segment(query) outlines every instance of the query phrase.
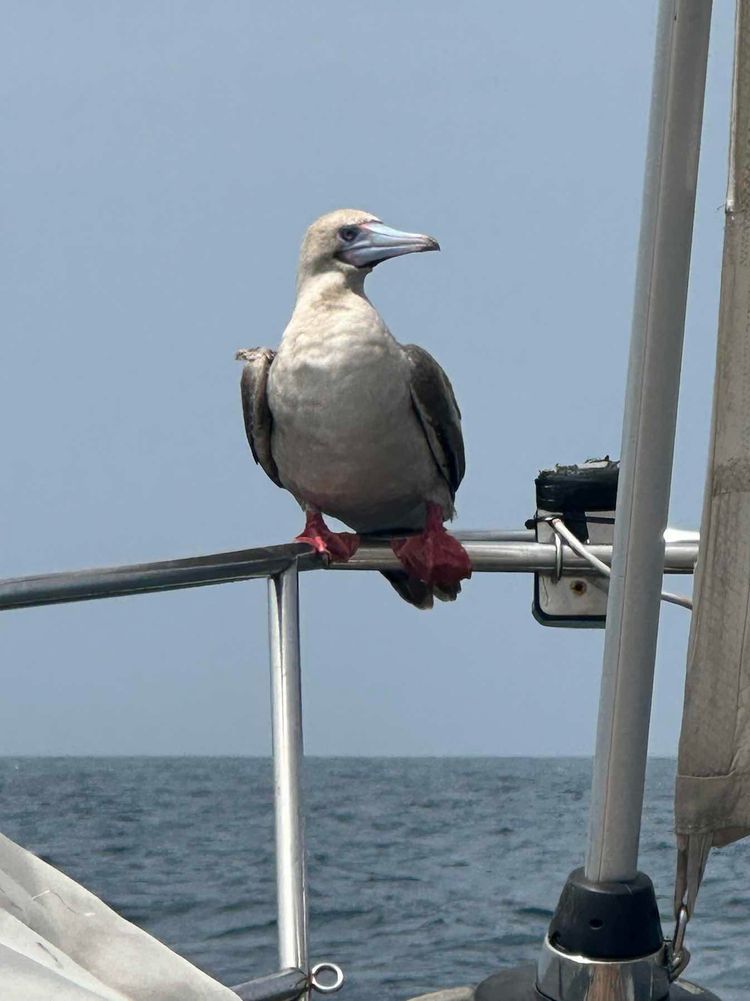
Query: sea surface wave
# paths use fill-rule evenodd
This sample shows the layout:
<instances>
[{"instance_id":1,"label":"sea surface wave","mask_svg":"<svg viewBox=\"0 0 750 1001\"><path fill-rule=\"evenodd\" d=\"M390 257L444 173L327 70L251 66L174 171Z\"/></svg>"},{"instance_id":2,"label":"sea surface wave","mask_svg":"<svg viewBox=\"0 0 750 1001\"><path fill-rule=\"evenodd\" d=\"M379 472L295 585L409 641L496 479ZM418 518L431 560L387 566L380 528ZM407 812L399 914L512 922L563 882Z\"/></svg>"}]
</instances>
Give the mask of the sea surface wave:
<instances>
[{"instance_id":1,"label":"sea surface wave","mask_svg":"<svg viewBox=\"0 0 750 1001\"><path fill-rule=\"evenodd\" d=\"M591 776L589 759L461 758L331 758L306 761L305 781L312 961L335 960L347 973L341 1001L399 1001L443 987L476 983L501 967L534 961L567 873L582 863ZM231 758L1 758L2 832L81 882L117 910L227 985L277 969L271 763L268 759ZM688 978L715 991L725 1001L750 999L750 844L744 842L713 853L687 940L693 956ZM671 824L675 761L655 759L649 763L640 865L656 884L665 931L670 934L675 855Z\"/></svg>"}]
</instances>

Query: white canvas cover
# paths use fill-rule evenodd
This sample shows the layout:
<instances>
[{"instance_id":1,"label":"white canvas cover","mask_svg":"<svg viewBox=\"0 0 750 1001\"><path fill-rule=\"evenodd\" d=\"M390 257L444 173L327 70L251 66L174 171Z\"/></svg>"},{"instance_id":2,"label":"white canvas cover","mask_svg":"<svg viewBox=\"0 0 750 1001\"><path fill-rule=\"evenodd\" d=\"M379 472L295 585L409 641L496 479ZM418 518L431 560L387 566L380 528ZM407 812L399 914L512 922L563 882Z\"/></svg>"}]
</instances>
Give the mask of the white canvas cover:
<instances>
[{"instance_id":1,"label":"white canvas cover","mask_svg":"<svg viewBox=\"0 0 750 1001\"><path fill-rule=\"evenodd\" d=\"M128 922L82 886L0 834L0 997L5 1001L183 1001L237 1001L237 995L202 972L142 930Z\"/></svg>"},{"instance_id":2,"label":"white canvas cover","mask_svg":"<svg viewBox=\"0 0 750 1001\"><path fill-rule=\"evenodd\" d=\"M701 547L694 591L695 603L689 646L684 710L679 749L675 812L679 855L676 895L692 911L710 847L725 845L750 833L750 551L750 1L739 0L738 12L729 179L723 258L719 328L709 463L701 530Z\"/></svg>"}]
</instances>

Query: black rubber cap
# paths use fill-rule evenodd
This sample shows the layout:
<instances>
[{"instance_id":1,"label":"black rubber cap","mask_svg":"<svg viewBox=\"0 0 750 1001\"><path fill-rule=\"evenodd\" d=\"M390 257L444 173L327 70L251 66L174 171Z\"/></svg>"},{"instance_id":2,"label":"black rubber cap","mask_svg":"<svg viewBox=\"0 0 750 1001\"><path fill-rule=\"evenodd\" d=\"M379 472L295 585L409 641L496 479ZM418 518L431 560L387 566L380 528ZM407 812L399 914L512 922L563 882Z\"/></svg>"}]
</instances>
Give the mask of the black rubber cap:
<instances>
[{"instance_id":1,"label":"black rubber cap","mask_svg":"<svg viewBox=\"0 0 750 1001\"><path fill-rule=\"evenodd\" d=\"M653 883L645 874L639 873L633 881L596 884L585 879L583 869L577 869L570 876L564 888L549 929L550 942L559 950L596 959L633 959L656 952L664 942Z\"/></svg>"},{"instance_id":2,"label":"black rubber cap","mask_svg":"<svg viewBox=\"0 0 750 1001\"><path fill-rule=\"evenodd\" d=\"M614 511L616 502L619 462L608 460L606 466L558 466L554 469L541 471L535 481L537 508L549 511L567 512L572 511Z\"/></svg>"}]
</instances>

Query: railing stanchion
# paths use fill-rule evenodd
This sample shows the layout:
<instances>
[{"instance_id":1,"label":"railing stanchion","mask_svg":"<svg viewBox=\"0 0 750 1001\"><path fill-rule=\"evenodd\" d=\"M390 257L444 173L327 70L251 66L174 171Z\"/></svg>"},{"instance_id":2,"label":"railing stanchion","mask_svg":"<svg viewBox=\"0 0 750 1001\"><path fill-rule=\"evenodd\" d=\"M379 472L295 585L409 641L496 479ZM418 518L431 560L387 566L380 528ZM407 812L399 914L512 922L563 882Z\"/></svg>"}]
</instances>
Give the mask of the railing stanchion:
<instances>
[{"instance_id":1,"label":"railing stanchion","mask_svg":"<svg viewBox=\"0 0 750 1001\"><path fill-rule=\"evenodd\" d=\"M272 703L272 730L274 774L275 832L276 850L279 964L281 969L298 968L309 974L307 909L302 801L300 785L303 756L298 587L298 567L293 563L289 568L269 578L269 619Z\"/></svg>"}]
</instances>

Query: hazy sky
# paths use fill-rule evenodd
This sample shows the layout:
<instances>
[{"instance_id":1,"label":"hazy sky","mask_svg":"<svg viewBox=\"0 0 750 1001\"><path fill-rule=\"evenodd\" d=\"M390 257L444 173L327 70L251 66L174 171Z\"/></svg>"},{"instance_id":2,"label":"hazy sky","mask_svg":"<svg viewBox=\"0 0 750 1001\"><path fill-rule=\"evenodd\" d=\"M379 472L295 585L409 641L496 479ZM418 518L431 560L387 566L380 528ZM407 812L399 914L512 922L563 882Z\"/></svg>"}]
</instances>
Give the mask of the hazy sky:
<instances>
[{"instance_id":1,"label":"hazy sky","mask_svg":"<svg viewBox=\"0 0 750 1001\"><path fill-rule=\"evenodd\" d=\"M652 0L529 4L397 2L291 3L2 0L0 87L3 110L0 383L3 471L0 487L0 576L133 562L283 542L301 529L299 510L251 463L242 427L235 348L277 344L292 307L297 248L309 221L340 205L369 209L393 226L437 235L443 253L389 261L369 279L367 290L398 338L423 344L447 368L463 410L469 470L457 500L461 528L518 528L534 509L533 479L541 467L619 451L656 12ZM302 579L306 746L311 754L589 754L593 748L603 634L543 629L531 617L532 580L527 576L475 575L456 604L421 613L403 604L377 575L317 573ZM269 733L265 585L252 583L0 614L0 753L268 753ZM705 470L723 222L733 4L715 4L672 507L674 525L698 526ZM663 612L652 735L656 754L676 752L689 615L669 606Z\"/></svg>"}]
</instances>

